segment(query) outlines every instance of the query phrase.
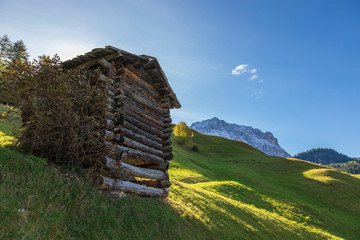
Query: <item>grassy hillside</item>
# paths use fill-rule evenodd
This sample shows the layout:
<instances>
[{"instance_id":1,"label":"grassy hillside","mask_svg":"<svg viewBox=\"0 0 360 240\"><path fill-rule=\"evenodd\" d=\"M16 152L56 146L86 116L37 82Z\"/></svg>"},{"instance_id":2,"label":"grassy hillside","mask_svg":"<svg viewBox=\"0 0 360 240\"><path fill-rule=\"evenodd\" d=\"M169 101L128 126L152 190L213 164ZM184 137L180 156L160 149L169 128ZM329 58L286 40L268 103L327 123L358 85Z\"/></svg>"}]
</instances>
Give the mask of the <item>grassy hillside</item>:
<instances>
[{"instance_id":1,"label":"grassy hillside","mask_svg":"<svg viewBox=\"0 0 360 240\"><path fill-rule=\"evenodd\" d=\"M119 200L108 200L86 181L86 175L80 170L76 170L76 175L50 166L42 159L24 155L6 148L0 148L0 239L120 239L199 239L360 239L360 179L322 166L299 160L270 157L243 143L196 133L194 138L186 145L178 145L174 139L174 158L169 171L173 185L167 201L129 196ZM198 146L200 152L195 152L190 149L194 144Z\"/></svg>"},{"instance_id":2,"label":"grassy hillside","mask_svg":"<svg viewBox=\"0 0 360 240\"><path fill-rule=\"evenodd\" d=\"M229 239L233 238L258 239L314 239L331 238L360 239L360 180L351 175L342 173L325 167L300 160L275 157L270 157L243 143L224 139L218 137L195 134L195 138L186 146L174 145L175 160L170 171L174 185L170 200L183 215L197 218L220 239L222 235ZM200 153L193 152L189 149L194 144L199 147Z\"/></svg>"}]
</instances>

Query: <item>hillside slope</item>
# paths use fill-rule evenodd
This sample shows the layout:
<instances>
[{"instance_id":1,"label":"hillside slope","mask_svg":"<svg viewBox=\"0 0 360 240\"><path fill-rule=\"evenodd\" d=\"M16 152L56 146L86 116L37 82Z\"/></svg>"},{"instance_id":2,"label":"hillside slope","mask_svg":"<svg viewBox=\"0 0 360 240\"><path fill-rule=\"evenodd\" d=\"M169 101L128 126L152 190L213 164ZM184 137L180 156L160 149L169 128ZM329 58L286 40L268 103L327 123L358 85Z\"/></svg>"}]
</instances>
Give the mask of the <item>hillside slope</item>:
<instances>
[{"instance_id":1,"label":"hillside slope","mask_svg":"<svg viewBox=\"0 0 360 240\"><path fill-rule=\"evenodd\" d=\"M196 133L194 138L188 147L174 145L174 153L175 159L170 172L174 183L173 192L170 196L171 201L186 210L183 214L196 217L215 233L219 236L223 235L230 239L314 239L331 238L360 239L360 181L351 175L301 160L268 156L244 143ZM193 144L197 145L200 153L192 152L189 147Z\"/></svg>"},{"instance_id":2,"label":"hillside slope","mask_svg":"<svg viewBox=\"0 0 360 240\"><path fill-rule=\"evenodd\" d=\"M360 179L322 166L299 160L268 156L244 143L195 133L195 137L185 145L178 145L173 137L174 159L169 170L173 185L167 201L129 196L116 201L107 199L81 177L72 177L44 164L44 160L25 155L0 147L0 239L183 239L360 239L360 204ZM198 146L200 152L195 152L190 149L194 144Z\"/></svg>"}]
</instances>

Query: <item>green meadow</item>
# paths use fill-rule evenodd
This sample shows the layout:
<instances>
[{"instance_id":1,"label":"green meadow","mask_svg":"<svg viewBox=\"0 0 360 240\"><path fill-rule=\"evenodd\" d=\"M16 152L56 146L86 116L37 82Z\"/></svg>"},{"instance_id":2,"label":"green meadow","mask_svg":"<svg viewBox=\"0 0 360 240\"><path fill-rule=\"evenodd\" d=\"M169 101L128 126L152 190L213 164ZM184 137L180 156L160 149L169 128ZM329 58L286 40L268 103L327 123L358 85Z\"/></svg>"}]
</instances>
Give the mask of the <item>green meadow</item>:
<instances>
[{"instance_id":1,"label":"green meadow","mask_svg":"<svg viewBox=\"0 0 360 240\"><path fill-rule=\"evenodd\" d=\"M66 166L53 166L42 159L20 153L6 146L12 138L5 134L8 128L6 124L1 126L2 145L0 152L0 239L360 239L360 179L352 175L340 172L336 170L296 159L288 159L268 156L244 143L198 133L185 144L179 145L173 136L173 151L174 157L169 170L172 183L170 196L165 200L142 198L129 195L119 200L111 200L100 194L82 169ZM191 150L194 144L198 147L199 153Z\"/></svg>"}]
</instances>

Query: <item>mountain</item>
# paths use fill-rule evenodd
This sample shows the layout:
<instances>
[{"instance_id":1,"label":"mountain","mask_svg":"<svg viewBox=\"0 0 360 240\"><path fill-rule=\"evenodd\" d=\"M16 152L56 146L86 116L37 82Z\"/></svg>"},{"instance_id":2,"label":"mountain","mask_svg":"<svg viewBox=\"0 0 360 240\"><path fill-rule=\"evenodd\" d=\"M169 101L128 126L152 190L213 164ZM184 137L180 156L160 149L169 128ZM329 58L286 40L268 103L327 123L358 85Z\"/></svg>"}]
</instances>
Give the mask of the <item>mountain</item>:
<instances>
[{"instance_id":1,"label":"mountain","mask_svg":"<svg viewBox=\"0 0 360 240\"><path fill-rule=\"evenodd\" d=\"M194 123L189 127L201 133L206 134L218 136L230 139L244 142L269 155L283 157L291 157L285 150L281 148L277 140L271 132L263 132L259 129L248 126L244 126L235 124L228 123L223 120L219 120L218 118L214 117L214 118Z\"/></svg>"},{"instance_id":2,"label":"mountain","mask_svg":"<svg viewBox=\"0 0 360 240\"><path fill-rule=\"evenodd\" d=\"M340 153L333 149L325 148L315 148L317 149L312 149L305 152L300 153L296 155L294 155L294 158L296 158L316 163L324 165L326 165L334 163L344 163L356 160L353 158L351 158L345 155Z\"/></svg>"}]
</instances>

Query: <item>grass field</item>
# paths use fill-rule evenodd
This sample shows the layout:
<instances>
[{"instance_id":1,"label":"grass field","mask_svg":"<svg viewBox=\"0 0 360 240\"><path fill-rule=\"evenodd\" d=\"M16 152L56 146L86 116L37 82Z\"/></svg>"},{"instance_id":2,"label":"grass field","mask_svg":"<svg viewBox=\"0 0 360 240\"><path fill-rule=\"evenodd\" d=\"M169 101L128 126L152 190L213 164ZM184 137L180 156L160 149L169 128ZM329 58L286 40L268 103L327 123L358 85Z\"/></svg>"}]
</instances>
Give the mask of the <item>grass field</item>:
<instances>
[{"instance_id":1,"label":"grass field","mask_svg":"<svg viewBox=\"0 0 360 240\"><path fill-rule=\"evenodd\" d=\"M295 159L287 159L268 156L243 143L195 133L195 137L185 145L178 145L173 137L174 159L169 170L173 185L170 195L166 201L128 196L119 200L110 200L99 193L97 189L86 181L86 176L80 169L73 169L78 175L66 174L46 164L45 160L31 156L27 156L7 148L0 148L0 239L166 239L360 239L360 179L322 166ZM199 153L191 150L192 145L198 145Z\"/></svg>"}]
</instances>

